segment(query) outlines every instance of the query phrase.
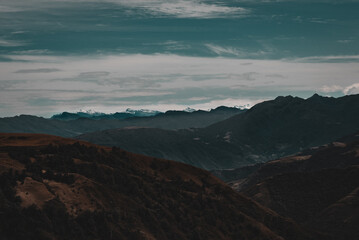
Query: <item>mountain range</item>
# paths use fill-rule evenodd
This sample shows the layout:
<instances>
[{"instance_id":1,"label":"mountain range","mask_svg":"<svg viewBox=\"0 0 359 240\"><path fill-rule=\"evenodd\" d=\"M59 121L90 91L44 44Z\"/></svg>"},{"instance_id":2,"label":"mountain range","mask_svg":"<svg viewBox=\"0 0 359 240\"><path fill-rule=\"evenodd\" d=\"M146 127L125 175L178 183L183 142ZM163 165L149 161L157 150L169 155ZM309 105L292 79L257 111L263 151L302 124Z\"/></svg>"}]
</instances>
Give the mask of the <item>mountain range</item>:
<instances>
[{"instance_id":1,"label":"mountain range","mask_svg":"<svg viewBox=\"0 0 359 240\"><path fill-rule=\"evenodd\" d=\"M340 137L359 130L359 95L351 95L338 98L323 97L316 94L307 99L289 96L285 97L277 97L276 99L260 103L245 112L203 128L173 130L153 128L132 128L110 129L81 135L75 138L107 146L117 146L129 151L155 157L165 158L182 162L206 169L229 169L261 163L295 153L304 149L331 142Z\"/></svg>"},{"instance_id":2,"label":"mountain range","mask_svg":"<svg viewBox=\"0 0 359 240\"><path fill-rule=\"evenodd\" d=\"M110 114L103 113L99 112L89 111L82 111L74 113L69 112L65 112L58 114L53 115L50 119L64 120L66 121L71 120L75 120L80 118L97 119L125 119L135 117L146 117L155 116L162 113L163 112L148 110L140 110L126 109L126 111L124 112L118 112Z\"/></svg>"},{"instance_id":3,"label":"mountain range","mask_svg":"<svg viewBox=\"0 0 359 240\"><path fill-rule=\"evenodd\" d=\"M73 120L48 119L31 116L24 116L0 119L0 128L16 131L45 131L72 135L72 139L43 134L15 133L0 133L0 236L5 239L213 239L350 240L359 238L357 227L359 223L359 94L337 98L323 97L316 94L307 99L288 96L260 103L246 111L223 107L208 112L200 111L171 111L151 117L134 117L126 119L102 119L80 118ZM207 123L206 127L174 128L180 126L201 125ZM76 137L74 130L86 132ZM123 123L125 127L112 127ZM212 174L204 169L212 169Z\"/></svg>"},{"instance_id":4,"label":"mountain range","mask_svg":"<svg viewBox=\"0 0 359 240\"><path fill-rule=\"evenodd\" d=\"M154 116L134 116L135 114L128 112L132 117L124 119L116 119L116 116L124 113L116 113L112 115L103 115L99 116L91 114L85 118L83 114L77 114L63 113L50 119L28 115L23 115L12 117L0 118L0 132L11 133L40 133L49 134L66 137L73 137L81 134L103 130L110 129L132 127L147 127L169 129L178 129L187 128L204 127L246 111L238 108L225 107L223 106L209 111L198 110L189 112L187 111L168 111L164 113L159 113Z\"/></svg>"}]
</instances>

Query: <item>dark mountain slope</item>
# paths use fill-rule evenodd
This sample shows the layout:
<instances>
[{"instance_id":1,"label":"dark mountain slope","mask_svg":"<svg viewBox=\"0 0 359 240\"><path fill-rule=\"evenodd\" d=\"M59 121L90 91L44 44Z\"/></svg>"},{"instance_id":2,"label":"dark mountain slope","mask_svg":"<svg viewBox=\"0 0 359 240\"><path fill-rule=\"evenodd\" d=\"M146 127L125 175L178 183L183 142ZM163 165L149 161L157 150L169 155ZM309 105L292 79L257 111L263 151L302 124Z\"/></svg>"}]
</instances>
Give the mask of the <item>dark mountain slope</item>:
<instances>
[{"instance_id":1,"label":"dark mountain slope","mask_svg":"<svg viewBox=\"0 0 359 240\"><path fill-rule=\"evenodd\" d=\"M244 180L248 178L248 177L259 169L264 163L258 163L252 165L244 166L239 168L231 169L220 169L212 170L211 173L226 182L230 182L235 181L238 183L240 180Z\"/></svg>"},{"instance_id":2,"label":"dark mountain slope","mask_svg":"<svg viewBox=\"0 0 359 240\"><path fill-rule=\"evenodd\" d=\"M117 148L106 148L83 142L46 135L16 134L0 134L0 231L2 239L247 239L276 240L289 239L293 240L318 239L317 237L312 237L292 221L281 216L234 191L208 172L191 166L171 161L151 158L129 153Z\"/></svg>"},{"instance_id":3,"label":"dark mountain slope","mask_svg":"<svg viewBox=\"0 0 359 240\"><path fill-rule=\"evenodd\" d=\"M237 108L219 107L208 112L204 111L187 112L181 111L170 111L150 117L133 117L125 119L107 118L97 119L87 118L83 117L65 121L56 119L47 119L40 117L26 115L22 115L14 117L4 118L0 118L0 132L19 133L43 133L66 137L71 137L86 133L109 129L129 127L148 127L166 129L176 129L205 127L218 121L221 121L235 115L246 111Z\"/></svg>"},{"instance_id":4,"label":"dark mountain slope","mask_svg":"<svg viewBox=\"0 0 359 240\"><path fill-rule=\"evenodd\" d=\"M206 128L177 131L167 131L152 129L134 129L110 130L82 135L77 138L103 145L117 145L129 151L157 157L162 157L187 163L207 169L222 169L235 168L275 159L284 156L295 153L304 149L333 141L339 137L359 130L359 95L355 95L338 98L328 98L315 95L305 100L292 97L279 97L274 100L261 103L242 114L236 115L226 120L214 124Z\"/></svg>"},{"instance_id":5,"label":"dark mountain slope","mask_svg":"<svg viewBox=\"0 0 359 240\"><path fill-rule=\"evenodd\" d=\"M207 143L196 137L195 132L198 130L176 130L178 131L149 128L126 128L124 129L113 129L100 132L91 133L78 136L77 139L85 139L90 142L97 144L108 146L118 146L128 151L161 158L165 158L189 164L200 167L204 169L222 168L224 166L221 163L222 158L227 159L232 157L233 149L227 152L226 151L228 146L224 144L213 146L213 144ZM237 154L241 154L238 150Z\"/></svg>"},{"instance_id":6,"label":"dark mountain slope","mask_svg":"<svg viewBox=\"0 0 359 240\"><path fill-rule=\"evenodd\" d=\"M299 155L284 158L266 163L262 166L253 174L244 181L241 180L237 185L235 182L231 183L238 190L266 206L283 215L294 219L300 223L305 225L313 229L328 233L335 239L355 239L359 238L359 234L357 228L359 221L357 214L359 211L359 197L358 193L359 185L359 135L357 134L342 140L350 139L350 142L335 142L326 146L319 148L308 150Z\"/></svg>"},{"instance_id":7,"label":"dark mountain slope","mask_svg":"<svg viewBox=\"0 0 359 240\"><path fill-rule=\"evenodd\" d=\"M251 146L256 145L256 152L261 152L284 155L298 151L298 147L303 148L310 146L315 146L329 142L358 130L359 114L359 95L354 95L337 98L322 97L316 94L305 100L300 98L288 96L286 97L279 97L272 101L264 102L255 106L242 116L236 116L215 124L207 128L205 132L210 134L210 136L223 136L226 132L231 132L231 142L238 145L247 144Z\"/></svg>"},{"instance_id":8,"label":"dark mountain slope","mask_svg":"<svg viewBox=\"0 0 359 240\"><path fill-rule=\"evenodd\" d=\"M339 236L335 239L344 239L348 240L353 239L358 239L359 237L357 228L359 221L359 207L358 209L359 201L359 188L356 188L355 190L327 208L314 220L310 222L311 225L316 226L318 230L322 231L326 231L330 232L334 236Z\"/></svg>"}]
</instances>

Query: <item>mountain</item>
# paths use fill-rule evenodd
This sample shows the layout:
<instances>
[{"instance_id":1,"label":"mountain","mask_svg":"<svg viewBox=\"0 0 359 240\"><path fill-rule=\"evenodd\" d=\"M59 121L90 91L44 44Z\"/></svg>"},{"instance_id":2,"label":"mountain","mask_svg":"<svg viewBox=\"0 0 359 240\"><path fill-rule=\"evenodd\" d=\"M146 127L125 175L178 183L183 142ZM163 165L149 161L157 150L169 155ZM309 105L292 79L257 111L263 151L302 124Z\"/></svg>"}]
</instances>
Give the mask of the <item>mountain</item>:
<instances>
[{"instance_id":1,"label":"mountain","mask_svg":"<svg viewBox=\"0 0 359 240\"><path fill-rule=\"evenodd\" d=\"M133 154L118 148L101 147L89 143L47 135L33 134L0 134L0 230L2 239L160 239L224 239L279 240L288 239L295 240L324 239L322 235L313 232L309 232L288 218L284 218L241 194L236 192L208 172L185 164Z\"/></svg>"},{"instance_id":2,"label":"mountain","mask_svg":"<svg viewBox=\"0 0 359 240\"><path fill-rule=\"evenodd\" d=\"M161 113L162 112L157 111L147 110L136 110L128 109L124 112L117 112L112 114L108 114L96 112L89 111L83 112L78 112L74 113L64 112L60 114L53 115L50 119L64 120L66 121L71 120L75 120L80 118L99 119L125 119L133 117L146 117L155 116Z\"/></svg>"},{"instance_id":3,"label":"mountain","mask_svg":"<svg viewBox=\"0 0 359 240\"><path fill-rule=\"evenodd\" d=\"M161 157L186 163L206 169L231 169L268 161L301 151L301 150L333 141L337 138L359 130L359 95L353 95L337 98L323 97L316 94L307 99L289 96L285 97L278 97L273 100L260 103L243 113L234 116L201 129L172 130L141 128L133 129L112 129L100 132L84 134L76 138L102 145L118 146L129 151L156 157Z\"/></svg>"},{"instance_id":4,"label":"mountain","mask_svg":"<svg viewBox=\"0 0 359 240\"><path fill-rule=\"evenodd\" d=\"M48 119L27 115L22 115L14 117L0 118L0 132L17 133L40 133L49 134L66 137L73 137L81 134L109 129L131 127L150 127L168 129L195 128L208 126L216 122L221 121L237 114L242 113L246 111L237 108L219 107L208 112L199 110L194 112L180 111L169 111L152 116L146 116L136 117L136 111L128 110L127 113L116 113L110 116L104 115L94 116L90 118L82 115L68 113L64 113L52 119ZM119 119L121 114L129 114L133 117L125 119ZM141 114L145 114L142 110Z\"/></svg>"},{"instance_id":5,"label":"mountain","mask_svg":"<svg viewBox=\"0 0 359 240\"><path fill-rule=\"evenodd\" d=\"M316 148L310 149L296 155L283 158L266 163L246 179L230 183L234 188L269 208L284 216L289 217L301 224L313 230L325 232L332 236L332 239L340 240L359 239L359 233L357 229L359 221L359 132L339 141Z\"/></svg>"}]
</instances>

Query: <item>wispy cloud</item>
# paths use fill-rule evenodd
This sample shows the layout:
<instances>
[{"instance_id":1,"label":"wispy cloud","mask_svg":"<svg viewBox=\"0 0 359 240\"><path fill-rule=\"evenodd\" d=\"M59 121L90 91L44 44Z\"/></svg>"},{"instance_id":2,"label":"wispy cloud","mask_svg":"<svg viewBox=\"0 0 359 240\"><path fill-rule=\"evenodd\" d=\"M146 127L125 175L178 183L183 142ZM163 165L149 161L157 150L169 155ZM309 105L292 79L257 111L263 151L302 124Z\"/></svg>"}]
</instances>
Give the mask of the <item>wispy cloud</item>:
<instances>
[{"instance_id":1,"label":"wispy cloud","mask_svg":"<svg viewBox=\"0 0 359 240\"><path fill-rule=\"evenodd\" d=\"M27 83L26 82L25 80L3 80L1 81L0 82L0 91L3 91L13 89L15 88L15 85L23 83Z\"/></svg>"},{"instance_id":2,"label":"wispy cloud","mask_svg":"<svg viewBox=\"0 0 359 240\"><path fill-rule=\"evenodd\" d=\"M334 19L330 19L316 18L309 18L306 20L312 23L322 24L326 24L331 23L335 21Z\"/></svg>"},{"instance_id":3,"label":"wispy cloud","mask_svg":"<svg viewBox=\"0 0 359 240\"><path fill-rule=\"evenodd\" d=\"M105 71L95 71L93 72L84 72L80 73L78 77L81 78L96 78L105 77L109 75L110 75L110 73Z\"/></svg>"},{"instance_id":4,"label":"wispy cloud","mask_svg":"<svg viewBox=\"0 0 359 240\"><path fill-rule=\"evenodd\" d=\"M301 62L348 62L359 61L359 55L335 55L331 56L314 56L301 58L297 58L293 59L294 61Z\"/></svg>"},{"instance_id":5,"label":"wispy cloud","mask_svg":"<svg viewBox=\"0 0 359 240\"><path fill-rule=\"evenodd\" d=\"M345 92L343 93L347 95L354 94L359 94L359 83L355 83L351 85L346 87L347 88L344 88L343 92Z\"/></svg>"},{"instance_id":6,"label":"wispy cloud","mask_svg":"<svg viewBox=\"0 0 359 240\"><path fill-rule=\"evenodd\" d=\"M244 55L236 48L230 47L224 47L212 44L205 44L206 47L211 51L217 54L218 55L227 55L240 56Z\"/></svg>"},{"instance_id":7,"label":"wispy cloud","mask_svg":"<svg viewBox=\"0 0 359 240\"><path fill-rule=\"evenodd\" d=\"M324 85L324 86L320 88L320 91L324 93L332 93L336 92L343 91L344 88L341 86L337 85L333 85L327 86L329 85Z\"/></svg>"},{"instance_id":8,"label":"wispy cloud","mask_svg":"<svg viewBox=\"0 0 359 240\"><path fill-rule=\"evenodd\" d=\"M345 39L341 40L338 40L337 42L342 44L346 44L350 43L354 41L353 39Z\"/></svg>"},{"instance_id":9,"label":"wispy cloud","mask_svg":"<svg viewBox=\"0 0 359 240\"><path fill-rule=\"evenodd\" d=\"M21 11L20 9L13 7L8 6L0 5L0 13L9 13Z\"/></svg>"},{"instance_id":10,"label":"wispy cloud","mask_svg":"<svg viewBox=\"0 0 359 240\"><path fill-rule=\"evenodd\" d=\"M230 57L249 58L255 58L268 56L272 52L268 51L259 50L257 51L250 51L243 49L234 47L226 46L221 46L213 44L205 44L206 47L212 52L219 56Z\"/></svg>"},{"instance_id":11,"label":"wispy cloud","mask_svg":"<svg viewBox=\"0 0 359 240\"><path fill-rule=\"evenodd\" d=\"M42 55L49 54L52 52L47 49L33 49L31 50L27 50L15 51L11 52L14 54L21 55Z\"/></svg>"},{"instance_id":12,"label":"wispy cloud","mask_svg":"<svg viewBox=\"0 0 359 240\"><path fill-rule=\"evenodd\" d=\"M23 41L13 40L8 39L0 38L0 47L14 47L25 46L29 44Z\"/></svg>"},{"instance_id":13,"label":"wispy cloud","mask_svg":"<svg viewBox=\"0 0 359 240\"><path fill-rule=\"evenodd\" d=\"M55 68L40 68L38 69L21 69L14 72L15 73L27 74L30 73L49 73L58 72L62 70Z\"/></svg>"},{"instance_id":14,"label":"wispy cloud","mask_svg":"<svg viewBox=\"0 0 359 240\"><path fill-rule=\"evenodd\" d=\"M266 77L273 78L280 78L285 79L286 77L280 74L269 74L265 75Z\"/></svg>"},{"instance_id":15,"label":"wispy cloud","mask_svg":"<svg viewBox=\"0 0 359 240\"><path fill-rule=\"evenodd\" d=\"M180 50L189 49L192 47L188 44L186 44L182 42L178 41L167 41L161 44L165 47L165 48L167 51Z\"/></svg>"},{"instance_id":16,"label":"wispy cloud","mask_svg":"<svg viewBox=\"0 0 359 240\"><path fill-rule=\"evenodd\" d=\"M250 11L243 8L235 7L223 6L223 4L211 4L196 0L181 0L179 1L157 1L152 3L147 6L147 9L156 15L163 14L180 18L226 18L236 16L242 16Z\"/></svg>"}]
</instances>

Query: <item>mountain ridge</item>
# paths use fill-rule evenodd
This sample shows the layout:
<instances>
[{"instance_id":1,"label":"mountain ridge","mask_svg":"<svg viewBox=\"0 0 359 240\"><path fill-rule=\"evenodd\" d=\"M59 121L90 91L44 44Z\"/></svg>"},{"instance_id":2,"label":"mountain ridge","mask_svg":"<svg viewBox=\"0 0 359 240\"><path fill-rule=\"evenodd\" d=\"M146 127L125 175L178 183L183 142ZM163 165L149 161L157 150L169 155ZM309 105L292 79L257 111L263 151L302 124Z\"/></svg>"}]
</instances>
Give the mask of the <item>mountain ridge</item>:
<instances>
[{"instance_id":1,"label":"mountain ridge","mask_svg":"<svg viewBox=\"0 0 359 240\"><path fill-rule=\"evenodd\" d=\"M117 119L105 118L101 119L81 118L70 120L47 119L42 117L38 117L30 115L23 115L5 118L0 118L0 132L10 132L39 133L50 134L65 137L73 137L85 133L109 129L129 127L153 127L167 129L173 129L190 128L207 126L213 123L227 118L231 116L245 112L245 110L235 108L219 107L209 112L205 111L186 112L180 111L171 111L154 116L140 117L133 117L125 119Z\"/></svg>"},{"instance_id":2,"label":"mountain ridge","mask_svg":"<svg viewBox=\"0 0 359 240\"><path fill-rule=\"evenodd\" d=\"M232 107L221 106L207 111L205 110L197 110L188 108L184 110L168 110L164 112L153 110L136 110L128 109L124 112L106 113L88 111L82 112L64 112L51 116L50 119L64 120L66 121L71 120L75 120L80 118L97 119L95 120L104 119L116 119L123 120L121 119L148 117L154 117L158 115L164 115L168 116L176 114L180 115L184 115L194 113L194 114L203 113L207 113L223 111L231 111L236 112L239 110L245 111L247 109L243 109L236 107Z\"/></svg>"},{"instance_id":3,"label":"mountain ridge","mask_svg":"<svg viewBox=\"0 0 359 240\"><path fill-rule=\"evenodd\" d=\"M337 138L355 131L359 130L359 95L354 95L337 98L329 98L315 95L307 100L292 96L280 97L256 105L242 114L238 114L204 128L174 131L170 130L142 129L110 129L102 132L90 133L81 135L75 138L91 141L98 144L119 146L129 151L156 157L162 157L191 164L209 170L235 168L268 161L292 154L307 148L333 141Z\"/></svg>"},{"instance_id":4,"label":"mountain ridge","mask_svg":"<svg viewBox=\"0 0 359 240\"><path fill-rule=\"evenodd\" d=\"M68 121L69 120L75 120L80 118L99 119L125 119L133 117L148 117L155 116L162 113L163 112L158 111L146 110L136 110L128 109L124 112L118 112L106 114L106 113L99 112L87 111L83 112L83 111L76 112L70 113L72 112L63 112L52 116L51 119L64 120Z\"/></svg>"}]
</instances>

